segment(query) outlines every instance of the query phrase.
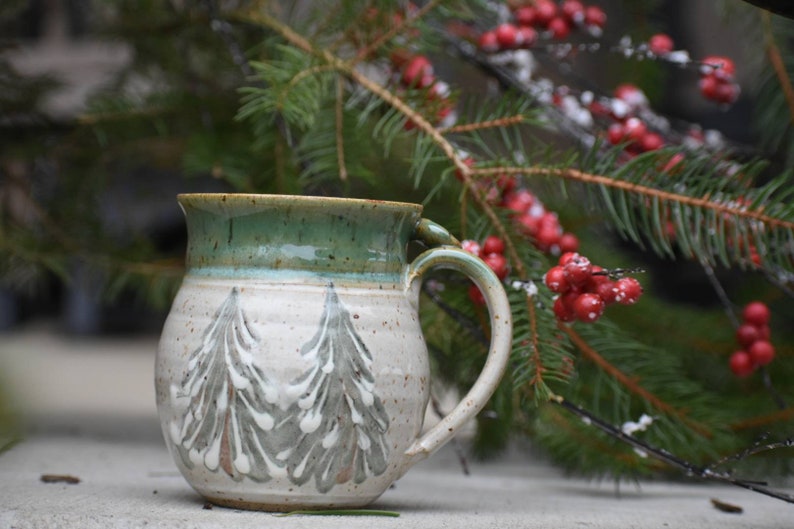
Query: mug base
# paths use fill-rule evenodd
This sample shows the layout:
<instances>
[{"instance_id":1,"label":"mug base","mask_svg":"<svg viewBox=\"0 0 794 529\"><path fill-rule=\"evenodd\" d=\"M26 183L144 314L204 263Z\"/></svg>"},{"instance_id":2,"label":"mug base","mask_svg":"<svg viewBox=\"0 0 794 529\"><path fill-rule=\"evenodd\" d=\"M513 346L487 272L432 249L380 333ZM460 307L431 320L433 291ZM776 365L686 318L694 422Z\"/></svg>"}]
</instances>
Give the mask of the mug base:
<instances>
[{"instance_id":1,"label":"mug base","mask_svg":"<svg viewBox=\"0 0 794 529\"><path fill-rule=\"evenodd\" d=\"M250 501L242 499L204 496L204 499L212 505L230 509L287 513L296 511L348 510L365 508L377 499L377 497L369 498L344 499L336 502L325 500L321 502L314 502L285 497L282 502L277 500L267 501Z\"/></svg>"}]
</instances>

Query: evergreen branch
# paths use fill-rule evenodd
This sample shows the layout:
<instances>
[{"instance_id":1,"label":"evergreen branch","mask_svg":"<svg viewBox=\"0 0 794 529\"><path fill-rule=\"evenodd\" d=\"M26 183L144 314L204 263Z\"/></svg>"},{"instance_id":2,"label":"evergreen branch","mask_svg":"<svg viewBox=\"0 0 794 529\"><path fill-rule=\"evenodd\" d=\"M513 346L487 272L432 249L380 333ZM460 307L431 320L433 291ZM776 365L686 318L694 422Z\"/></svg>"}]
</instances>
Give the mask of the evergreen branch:
<instances>
[{"instance_id":1,"label":"evergreen branch","mask_svg":"<svg viewBox=\"0 0 794 529\"><path fill-rule=\"evenodd\" d=\"M631 446L645 454L683 471L688 475L707 480L723 482L790 503L794 503L794 495L787 494L770 489L763 484L736 478L727 473L715 472L712 467L700 467L676 456L666 450L652 446L595 416L586 410L560 396L556 395L549 401L578 416L588 424L594 426L605 433ZM785 442L780 446L791 446L791 442Z\"/></svg>"},{"instance_id":2,"label":"evergreen branch","mask_svg":"<svg viewBox=\"0 0 794 529\"><path fill-rule=\"evenodd\" d=\"M738 431L752 429L770 424L779 423L784 423L794 419L794 406L767 414L742 420L730 425L731 430Z\"/></svg>"},{"instance_id":3,"label":"evergreen branch","mask_svg":"<svg viewBox=\"0 0 794 529\"><path fill-rule=\"evenodd\" d=\"M785 67L779 48L775 42L771 25L771 17L769 11L762 11L761 14L764 38L767 54L774 70L781 87L789 108L790 121L794 122L794 87Z\"/></svg>"},{"instance_id":4,"label":"evergreen branch","mask_svg":"<svg viewBox=\"0 0 794 529\"><path fill-rule=\"evenodd\" d=\"M515 115L474 123L468 123L439 128L439 132L443 134L450 134L471 132L479 130L494 128L500 128L523 123L526 119L524 115Z\"/></svg>"},{"instance_id":5,"label":"evergreen branch","mask_svg":"<svg viewBox=\"0 0 794 529\"><path fill-rule=\"evenodd\" d=\"M623 373L620 369L609 362L589 345L571 326L560 323L557 327L567 334L571 340L583 354L587 358L596 364L601 369L617 380L631 392L637 395L662 412L677 417L703 437L711 437L711 432L702 425L692 420L682 411L677 409L644 388L634 379Z\"/></svg>"},{"instance_id":6,"label":"evergreen branch","mask_svg":"<svg viewBox=\"0 0 794 529\"><path fill-rule=\"evenodd\" d=\"M472 176L488 176L502 174L518 174L544 176L552 176L588 184L593 184L667 202L673 202L686 206L708 210L719 213L761 222L769 226L794 231L794 222L764 214L762 207L757 210L747 209L740 206L717 202L706 196L701 198L684 195L628 181L601 175L594 174L571 168L523 167L500 167L494 168L487 168L471 169Z\"/></svg>"},{"instance_id":7,"label":"evergreen branch","mask_svg":"<svg viewBox=\"0 0 794 529\"><path fill-rule=\"evenodd\" d=\"M526 294L526 308L530 324L530 332L532 348L532 358L535 367L534 374L530 379L530 386L542 387L544 372L543 362L540 357L539 336L537 328L537 318L535 312L536 308L530 293Z\"/></svg>"}]
</instances>

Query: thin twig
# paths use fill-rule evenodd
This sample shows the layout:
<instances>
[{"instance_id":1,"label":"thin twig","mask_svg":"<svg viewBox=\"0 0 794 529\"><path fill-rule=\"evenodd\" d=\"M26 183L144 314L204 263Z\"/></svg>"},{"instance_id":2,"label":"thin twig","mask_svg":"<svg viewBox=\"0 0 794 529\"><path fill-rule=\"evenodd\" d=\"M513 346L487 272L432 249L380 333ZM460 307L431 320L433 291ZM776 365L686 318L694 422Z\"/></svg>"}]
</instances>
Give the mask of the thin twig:
<instances>
[{"instance_id":1,"label":"thin twig","mask_svg":"<svg viewBox=\"0 0 794 529\"><path fill-rule=\"evenodd\" d=\"M699 261L704 271L706 276L719 299L734 329L738 329L741 324L735 313L733 305L727 293L719 281L712 266L705 259L700 259Z\"/></svg>"},{"instance_id":2,"label":"thin twig","mask_svg":"<svg viewBox=\"0 0 794 529\"><path fill-rule=\"evenodd\" d=\"M422 284L422 291L434 304L451 318L459 325L468 332L480 343L486 346L489 346L489 340L483 332L481 327L461 312L444 301L438 293L427 281Z\"/></svg>"},{"instance_id":3,"label":"thin twig","mask_svg":"<svg viewBox=\"0 0 794 529\"><path fill-rule=\"evenodd\" d=\"M583 408L566 400L560 396L555 396L549 401L559 406L578 416L588 424L594 426L609 435L631 446L645 454L683 471L688 475L707 480L723 482L790 503L794 503L794 495L788 494L773 490L756 482L736 478L726 473L714 471L711 467L700 467L678 457L663 449L651 445L598 418ZM784 446L790 446L789 441L785 441Z\"/></svg>"},{"instance_id":4,"label":"thin twig","mask_svg":"<svg viewBox=\"0 0 794 529\"><path fill-rule=\"evenodd\" d=\"M457 437L453 437L450 442L458 459L459 464L461 465L462 473L467 476L470 475L470 470L467 459L462 446L458 438ZM434 413L439 419L443 419L446 415L441 408L437 398L433 395L431 395L431 407Z\"/></svg>"}]
</instances>

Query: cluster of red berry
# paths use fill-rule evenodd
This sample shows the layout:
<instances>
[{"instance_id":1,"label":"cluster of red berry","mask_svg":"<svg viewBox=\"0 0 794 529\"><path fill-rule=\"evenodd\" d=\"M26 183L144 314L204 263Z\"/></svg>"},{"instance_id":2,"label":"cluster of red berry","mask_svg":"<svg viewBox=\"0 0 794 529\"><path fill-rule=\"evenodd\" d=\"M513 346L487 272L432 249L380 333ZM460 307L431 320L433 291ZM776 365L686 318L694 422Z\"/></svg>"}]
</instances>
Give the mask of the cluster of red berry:
<instances>
[{"instance_id":1,"label":"cluster of red berry","mask_svg":"<svg viewBox=\"0 0 794 529\"><path fill-rule=\"evenodd\" d=\"M638 301L643 291L639 281L632 277L623 277L613 281L605 270L592 264L587 258L575 252L567 252L560 257L557 265L548 270L544 277L544 283L552 292L559 294L555 300L553 308L556 317L563 322L571 322L577 320L584 322L593 322L599 319L608 305L615 303L631 305Z\"/></svg>"},{"instance_id":2,"label":"cluster of red berry","mask_svg":"<svg viewBox=\"0 0 794 529\"><path fill-rule=\"evenodd\" d=\"M501 175L493 181L479 180L477 184L480 191L490 203L509 210L518 231L525 236L542 252L557 255L578 250L580 240L572 233L564 231L556 213L546 208L539 198L526 188L518 187L518 182L515 177L508 175ZM472 157L468 156L463 160L466 165L473 166L475 162ZM460 172L455 175L460 179Z\"/></svg>"},{"instance_id":3,"label":"cluster of red berry","mask_svg":"<svg viewBox=\"0 0 794 529\"><path fill-rule=\"evenodd\" d=\"M462 248L468 252L481 258L491 269L500 280L504 280L507 276L509 272L509 266L507 258L504 256L505 244L501 238L492 235L485 238L481 244L474 240L469 239L462 241ZM469 297L476 305L483 305L485 300L482 294L476 285L472 284L469 288Z\"/></svg>"},{"instance_id":4,"label":"cluster of red berry","mask_svg":"<svg viewBox=\"0 0 794 529\"><path fill-rule=\"evenodd\" d=\"M511 5L512 21L503 23L491 30L481 33L479 40L480 49L489 53L506 50L532 47L538 39L539 33L555 39L565 39L574 28L580 28L598 35L606 23L606 14L599 6L585 6L580 0L564 0L559 4L551 0L536 0L530 3L523 2Z\"/></svg>"},{"instance_id":5,"label":"cluster of red berry","mask_svg":"<svg viewBox=\"0 0 794 529\"><path fill-rule=\"evenodd\" d=\"M719 56L710 56L702 59L700 70L701 77L699 83L700 92L705 98L718 103L729 105L734 103L738 98L740 91L739 85L734 81L735 67L734 63L730 58Z\"/></svg>"},{"instance_id":6,"label":"cluster of red berry","mask_svg":"<svg viewBox=\"0 0 794 529\"><path fill-rule=\"evenodd\" d=\"M514 221L519 232L526 236L540 251L557 255L578 250L579 240L573 233L564 232L556 213L547 209L535 194L524 188L505 193L501 205L512 212Z\"/></svg>"},{"instance_id":7,"label":"cluster of red berry","mask_svg":"<svg viewBox=\"0 0 794 529\"><path fill-rule=\"evenodd\" d=\"M455 106L450 96L451 92L449 85L435 76L434 68L430 60L423 54L414 55L402 50L392 54L390 58L394 69L397 73L396 77L400 85L406 88L421 89L427 89L423 112L427 116L434 117L439 124L452 116ZM408 121L405 126L408 131L415 127L414 122Z\"/></svg>"},{"instance_id":8,"label":"cluster of red berry","mask_svg":"<svg viewBox=\"0 0 794 529\"><path fill-rule=\"evenodd\" d=\"M769 364L775 358L775 350L770 341L770 330L769 326L770 310L764 302L754 301L747 304L744 308L742 314L743 321L736 331L736 339L742 349L734 352L729 359L729 367L735 375L742 377L747 376L753 372L757 367Z\"/></svg>"}]
</instances>

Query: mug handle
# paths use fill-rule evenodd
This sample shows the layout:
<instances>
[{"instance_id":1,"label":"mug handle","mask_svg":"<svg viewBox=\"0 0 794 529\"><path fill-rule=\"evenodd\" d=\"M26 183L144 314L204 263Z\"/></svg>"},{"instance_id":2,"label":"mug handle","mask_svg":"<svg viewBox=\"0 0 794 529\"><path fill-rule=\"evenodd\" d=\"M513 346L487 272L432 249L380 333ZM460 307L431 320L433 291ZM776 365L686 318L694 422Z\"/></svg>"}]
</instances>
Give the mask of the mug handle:
<instances>
[{"instance_id":1,"label":"mug handle","mask_svg":"<svg viewBox=\"0 0 794 529\"><path fill-rule=\"evenodd\" d=\"M460 244L444 227L423 218L416 227L415 239L432 246L439 245L423 252L408 266L405 279L406 289L418 288L424 273L431 268L443 268L452 269L466 275L479 287L485 299L490 318L491 338L488 356L479 376L469 391L451 412L414 442L405 452L409 466L429 456L451 439L464 424L479 413L495 390L503 374L510 355L512 343L512 321L510 305L501 282L489 267L479 258L461 249Z\"/></svg>"}]
</instances>

